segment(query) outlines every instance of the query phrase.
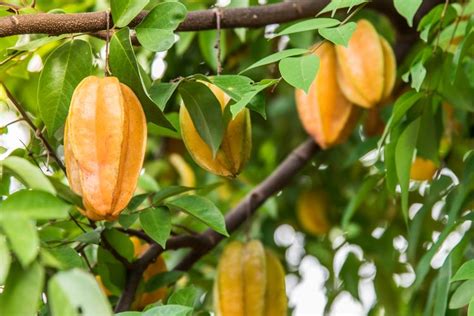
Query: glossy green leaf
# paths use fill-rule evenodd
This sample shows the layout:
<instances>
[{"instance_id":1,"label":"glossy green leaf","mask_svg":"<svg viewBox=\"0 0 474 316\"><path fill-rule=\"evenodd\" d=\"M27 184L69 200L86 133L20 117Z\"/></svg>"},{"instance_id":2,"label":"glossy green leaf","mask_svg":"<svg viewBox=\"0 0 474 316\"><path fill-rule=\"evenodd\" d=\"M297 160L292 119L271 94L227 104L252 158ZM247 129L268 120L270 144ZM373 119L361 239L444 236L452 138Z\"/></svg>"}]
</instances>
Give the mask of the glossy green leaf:
<instances>
[{"instance_id":1,"label":"glossy green leaf","mask_svg":"<svg viewBox=\"0 0 474 316\"><path fill-rule=\"evenodd\" d=\"M58 41L66 37L66 35L61 35L57 36L46 36L36 39L33 40L23 44L17 45L14 46L9 48L9 50L24 51L34 51L42 46L53 42Z\"/></svg>"},{"instance_id":2,"label":"glossy green leaf","mask_svg":"<svg viewBox=\"0 0 474 316\"><path fill-rule=\"evenodd\" d=\"M14 216L21 216L25 218L41 220L50 219L63 219L68 217L68 211L71 207L71 206L49 193L43 191L29 190L20 190L9 196L0 206L0 221L6 220L8 218Z\"/></svg>"},{"instance_id":3,"label":"glossy green leaf","mask_svg":"<svg viewBox=\"0 0 474 316\"><path fill-rule=\"evenodd\" d=\"M124 27L128 25L145 7L148 4L149 0L111 0L111 11L114 23L116 27Z\"/></svg>"},{"instance_id":4,"label":"glossy green leaf","mask_svg":"<svg viewBox=\"0 0 474 316\"><path fill-rule=\"evenodd\" d=\"M319 67L320 60L316 55L311 54L300 57L294 57L282 59L279 64L279 69L284 80L296 88L304 90L307 93L317 74Z\"/></svg>"},{"instance_id":5,"label":"glossy green leaf","mask_svg":"<svg viewBox=\"0 0 474 316\"><path fill-rule=\"evenodd\" d=\"M337 45L347 46L350 39L357 26L355 22L350 22L340 26L331 28L323 28L319 30L319 34L331 42Z\"/></svg>"},{"instance_id":6,"label":"glossy green leaf","mask_svg":"<svg viewBox=\"0 0 474 316\"><path fill-rule=\"evenodd\" d=\"M468 260L470 261L465 262L457 271L453 277L451 278L451 282L453 282L463 280L467 280L474 279L474 260Z\"/></svg>"},{"instance_id":7,"label":"glossy green leaf","mask_svg":"<svg viewBox=\"0 0 474 316\"><path fill-rule=\"evenodd\" d=\"M82 40L74 40L65 43L53 51L46 60L42 71L39 78L37 98L40 115L47 128L49 135L53 135L56 131L63 126L66 119L74 89L86 77L92 74L93 66L92 52L89 43Z\"/></svg>"},{"instance_id":8,"label":"glossy green leaf","mask_svg":"<svg viewBox=\"0 0 474 316\"><path fill-rule=\"evenodd\" d=\"M32 189L40 190L48 192L54 195L57 193L55 189L49 180L42 172L39 168L31 163L27 160L23 158L14 156L9 156L4 160L0 162L0 166L2 166L13 173L14 176L28 187Z\"/></svg>"},{"instance_id":9,"label":"glossy green leaf","mask_svg":"<svg viewBox=\"0 0 474 316\"><path fill-rule=\"evenodd\" d=\"M166 242L169 237L171 233L171 215L168 209L161 207L155 208L149 208L145 210L140 212L140 222L143 229L151 238L164 248L166 248Z\"/></svg>"},{"instance_id":10,"label":"glossy green leaf","mask_svg":"<svg viewBox=\"0 0 474 316\"><path fill-rule=\"evenodd\" d=\"M0 261L0 284L6 284L4 283L7 278L9 271L12 258L11 257L6 238L4 235L0 235L0 258L2 258Z\"/></svg>"},{"instance_id":11,"label":"glossy green leaf","mask_svg":"<svg viewBox=\"0 0 474 316\"><path fill-rule=\"evenodd\" d=\"M368 2L368 0L333 0L323 8L318 14L319 15L323 14L327 12L332 12L333 16L337 10L344 8L348 8L348 11L352 9L355 6Z\"/></svg>"},{"instance_id":12,"label":"glossy green leaf","mask_svg":"<svg viewBox=\"0 0 474 316\"><path fill-rule=\"evenodd\" d=\"M224 218L222 214L218 208L209 200L199 196L186 195L178 198L165 204L172 209L184 212L196 218L204 223L210 227L217 232L225 236L229 236L227 232Z\"/></svg>"},{"instance_id":13,"label":"glossy green leaf","mask_svg":"<svg viewBox=\"0 0 474 316\"><path fill-rule=\"evenodd\" d=\"M4 290L0 298L0 309L1 315L20 315L22 316L37 315L37 311L41 297L45 275L44 269L38 262L34 262L24 270L17 264L12 265L10 272L6 281Z\"/></svg>"},{"instance_id":14,"label":"glossy green leaf","mask_svg":"<svg viewBox=\"0 0 474 316\"><path fill-rule=\"evenodd\" d=\"M130 38L130 29L125 28L115 33L111 40L110 45L109 65L112 72L120 81L122 83L130 87L138 97L144 109L148 122L152 122L173 130L172 126L167 120L159 108L150 97L147 91L151 84L150 79L147 77L142 75L143 71L140 70L141 66L137 62Z\"/></svg>"},{"instance_id":15,"label":"glossy green leaf","mask_svg":"<svg viewBox=\"0 0 474 316\"><path fill-rule=\"evenodd\" d=\"M32 221L22 216L8 216L1 221L0 224L9 241L12 250L17 257L23 267L27 267L36 257L39 251L40 243L36 227Z\"/></svg>"},{"instance_id":16,"label":"glossy green leaf","mask_svg":"<svg viewBox=\"0 0 474 316\"><path fill-rule=\"evenodd\" d=\"M54 316L75 315L80 316L113 315L109 302L99 287L98 283L92 275L79 269L72 269L72 270L60 272L54 275L48 283L48 296L52 314Z\"/></svg>"},{"instance_id":17,"label":"glossy green leaf","mask_svg":"<svg viewBox=\"0 0 474 316\"><path fill-rule=\"evenodd\" d=\"M303 32L315 30L323 28L333 27L341 23L340 21L335 19L329 18L312 18L314 19L309 19L292 25L284 29L275 35L279 36L292 34L300 32Z\"/></svg>"},{"instance_id":18,"label":"glossy green leaf","mask_svg":"<svg viewBox=\"0 0 474 316\"><path fill-rule=\"evenodd\" d=\"M308 53L307 49L294 48L292 49L284 50L270 55L262 59L251 65L239 73L241 74L252 69L277 62L285 58L301 55Z\"/></svg>"},{"instance_id":19,"label":"glossy green leaf","mask_svg":"<svg viewBox=\"0 0 474 316\"><path fill-rule=\"evenodd\" d=\"M161 111L164 111L169 100L177 88L180 82L167 83L163 82L155 82L149 89L150 96L154 103L159 107Z\"/></svg>"},{"instance_id":20,"label":"glossy green leaf","mask_svg":"<svg viewBox=\"0 0 474 316\"><path fill-rule=\"evenodd\" d=\"M116 250L118 254L125 258L129 261L132 262L134 258L134 246L128 235L119 231L116 229L108 229L103 232L102 236L110 245L112 247Z\"/></svg>"},{"instance_id":21,"label":"glossy green leaf","mask_svg":"<svg viewBox=\"0 0 474 316\"><path fill-rule=\"evenodd\" d=\"M169 186L159 190L159 191L154 194L153 195L152 200L153 198L153 203L154 205L158 205L168 198L178 195L185 192L188 192L195 189L193 188L186 187L180 186Z\"/></svg>"},{"instance_id":22,"label":"glossy green leaf","mask_svg":"<svg viewBox=\"0 0 474 316\"><path fill-rule=\"evenodd\" d=\"M169 285L170 284L174 283L181 278L184 274L184 272L180 271L166 271L168 272L163 272L156 275L150 278L145 284L145 291L147 292L151 292L155 290Z\"/></svg>"},{"instance_id":23,"label":"glossy green leaf","mask_svg":"<svg viewBox=\"0 0 474 316\"><path fill-rule=\"evenodd\" d=\"M67 270L75 268L81 268L85 269L87 268L84 262L82 257L79 255L77 251L72 248L68 246L61 246L45 250L41 253L41 257L43 262L45 261L45 257L47 256L49 260L49 265L61 270Z\"/></svg>"},{"instance_id":24,"label":"glossy green leaf","mask_svg":"<svg viewBox=\"0 0 474 316\"><path fill-rule=\"evenodd\" d=\"M396 9L407 21L409 26L412 27L413 25L413 19L416 13L421 5L423 1L421 0L394 0L394 5Z\"/></svg>"},{"instance_id":25,"label":"glossy green leaf","mask_svg":"<svg viewBox=\"0 0 474 316\"><path fill-rule=\"evenodd\" d=\"M189 113L193 123L200 136L211 149L214 155L216 154L221 144L225 129L222 110L218 100L209 88L203 84L198 82L191 82L183 82L179 87L179 92L183 100L184 105Z\"/></svg>"},{"instance_id":26,"label":"glossy green leaf","mask_svg":"<svg viewBox=\"0 0 474 316\"><path fill-rule=\"evenodd\" d=\"M180 289L173 293L169 298L167 302L167 304L171 304L182 305L186 306L193 307L195 303L198 298L199 292L197 288L192 285L189 286L185 288L181 289Z\"/></svg>"},{"instance_id":27,"label":"glossy green leaf","mask_svg":"<svg viewBox=\"0 0 474 316\"><path fill-rule=\"evenodd\" d=\"M193 310L192 308L186 306L174 305L166 305L164 306L159 306L151 308L142 313L142 316L189 316L192 314Z\"/></svg>"},{"instance_id":28,"label":"glossy green leaf","mask_svg":"<svg viewBox=\"0 0 474 316\"><path fill-rule=\"evenodd\" d=\"M234 119L240 112L243 109L247 106L251 109L256 111L261 114L265 119L265 109L254 108L252 105L252 100L255 100L258 94L269 87L274 85L278 83L277 79L273 80L264 80L254 85L252 91L247 93L243 95L239 101L230 105L230 111Z\"/></svg>"},{"instance_id":29,"label":"glossy green leaf","mask_svg":"<svg viewBox=\"0 0 474 316\"><path fill-rule=\"evenodd\" d=\"M450 300L449 303L449 308L452 309L457 309L466 306L471 300L474 296L474 280L468 280L464 282L455 290L455 291L452 295Z\"/></svg>"},{"instance_id":30,"label":"glossy green leaf","mask_svg":"<svg viewBox=\"0 0 474 316\"><path fill-rule=\"evenodd\" d=\"M175 36L173 32L184 19L186 16L187 11L185 6L178 2L166 2L159 4L152 9L141 23L136 28L137 40L146 48L153 51L165 51L172 47L175 41Z\"/></svg>"},{"instance_id":31,"label":"glossy green leaf","mask_svg":"<svg viewBox=\"0 0 474 316\"><path fill-rule=\"evenodd\" d=\"M417 119L409 124L402 133L397 143L395 153L396 168L398 179L400 184L402 200L402 211L405 219L407 219L408 211L408 199L409 191L408 193L410 178L410 172L419 131L420 119Z\"/></svg>"},{"instance_id":32,"label":"glossy green leaf","mask_svg":"<svg viewBox=\"0 0 474 316\"><path fill-rule=\"evenodd\" d=\"M434 310L433 316L442 316L446 315L447 304L448 302L449 287L450 283L449 282L451 274L451 258L452 257L448 256L445 261L439 272L438 277L436 281L436 294L434 304Z\"/></svg>"}]
</instances>

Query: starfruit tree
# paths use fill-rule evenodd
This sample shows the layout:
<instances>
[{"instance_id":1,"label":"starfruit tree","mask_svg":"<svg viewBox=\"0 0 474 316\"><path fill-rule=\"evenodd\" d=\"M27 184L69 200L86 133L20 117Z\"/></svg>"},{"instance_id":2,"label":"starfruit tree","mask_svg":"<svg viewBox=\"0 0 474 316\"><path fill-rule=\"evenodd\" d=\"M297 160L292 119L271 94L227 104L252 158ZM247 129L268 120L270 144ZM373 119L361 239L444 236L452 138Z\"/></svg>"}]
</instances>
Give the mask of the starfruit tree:
<instances>
[{"instance_id":1,"label":"starfruit tree","mask_svg":"<svg viewBox=\"0 0 474 316\"><path fill-rule=\"evenodd\" d=\"M473 120L474 102L474 0L424 0L222 0L76 0L0 0L0 316L51 315L219 315L224 316L307 315L300 306L312 306L310 315L341 315L341 297L346 297L362 311L345 311L352 315L474 315L474 257L471 228L474 191ZM308 279L307 263L320 271L322 281L306 294L296 289ZM367 289L374 291L368 302Z\"/></svg>"}]
</instances>

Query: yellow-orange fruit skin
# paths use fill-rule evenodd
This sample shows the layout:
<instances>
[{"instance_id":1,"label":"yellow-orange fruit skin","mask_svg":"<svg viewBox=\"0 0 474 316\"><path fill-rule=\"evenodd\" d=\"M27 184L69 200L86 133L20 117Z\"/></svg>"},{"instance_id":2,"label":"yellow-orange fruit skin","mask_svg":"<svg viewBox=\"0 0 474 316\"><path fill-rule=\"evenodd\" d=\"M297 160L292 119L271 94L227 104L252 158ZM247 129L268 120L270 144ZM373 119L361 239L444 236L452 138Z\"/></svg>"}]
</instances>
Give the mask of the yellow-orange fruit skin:
<instances>
[{"instance_id":1,"label":"yellow-orange fruit skin","mask_svg":"<svg viewBox=\"0 0 474 316\"><path fill-rule=\"evenodd\" d=\"M321 192L312 190L314 191L308 191L301 193L297 201L297 217L302 228L309 233L316 236L325 234L329 231L330 225L326 215L328 207L326 196Z\"/></svg>"},{"instance_id":2,"label":"yellow-orange fruit skin","mask_svg":"<svg viewBox=\"0 0 474 316\"><path fill-rule=\"evenodd\" d=\"M251 126L250 113L248 109L242 110L234 119L229 122L220 147L214 159L211 149L204 141L196 130L192 121L190 115L185 106L181 106L180 113L180 125L183 141L191 156L196 163L204 169L214 174L226 177L234 177L240 173L250 157L251 149ZM220 88L208 83L203 83L207 85L214 94L219 102L223 110L231 98L225 94Z\"/></svg>"},{"instance_id":3,"label":"yellow-orange fruit skin","mask_svg":"<svg viewBox=\"0 0 474 316\"><path fill-rule=\"evenodd\" d=\"M277 258L272 254L264 249L260 241L254 240L244 244L238 241L233 241L226 246L219 262L214 290L214 295L215 313L219 316L246 316L250 315L259 316L282 316L287 314L287 301L285 289L284 274L284 270Z\"/></svg>"},{"instance_id":4,"label":"yellow-orange fruit skin","mask_svg":"<svg viewBox=\"0 0 474 316\"><path fill-rule=\"evenodd\" d=\"M436 172L438 168L434 162L430 160L419 157L417 157L412 164L410 172L410 177L412 180L419 181L428 181L432 179Z\"/></svg>"},{"instance_id":5,"label":"yellow-orange fruit skin","mask_svg":"<svg viewBox=\"0 0 474 316\"><path fill-rule=\"evenodd\" d=\"M325 42L317 46L313 53L320 58L320 67L317 75L310 88L308 93L300 89L296 89L295 96L298 113L303 126L309 135L311 135L320 146L324 149L340 143L344 142L350 134L356 123L359 115L359 111L343 94L339 87L336 74L337 62L334 46L329 43Z\"/></svg>"},{"instance_id":6,"label":"yellow-orange fruit skin","mask_svg":"<svg viewBox=\"0 0 474 316\"><path fill-rule=\"evenodd\" d=\"M392 92L396 76L396 60L392 49L388 42L378 34L374 27L369 21L362 19L357 22L357 26L349 41L347 47L339 45L336 46L338 65L337 75L339 84L345 96L353 103L366 108L372 108L388 97Z\"/></svg>"},{"instance_id":7,"label":"yellow-orange fruit skin","mask_svg":"<svg viewBox=\"0 0 474 316\"><path fill-rule=\"evenodd\" d=\"M114 77L99 78L91 76L84 79L76 88L73 95L66 123L64 141L66 167L69 181L73 191L82 196L86 216L94 220L114 220L126 206L133 195L144 159L147 130L145 116L140 103L138 99L130 88L122 84Z\"/></svg>"},{"instance_id":8,"label":"yellow-orange fruit skin","mask_svg":"<svg viewBox=\"0 0 474 316\"><path fill-rule=\"evenodd\" d=\"M266 266L267 284L267 288L265 296L265 316L282 315L287 315L287 304L285 284L285 274L284 269L279 260L271 251L265 249Z\"/></svg>"}]
</instances>

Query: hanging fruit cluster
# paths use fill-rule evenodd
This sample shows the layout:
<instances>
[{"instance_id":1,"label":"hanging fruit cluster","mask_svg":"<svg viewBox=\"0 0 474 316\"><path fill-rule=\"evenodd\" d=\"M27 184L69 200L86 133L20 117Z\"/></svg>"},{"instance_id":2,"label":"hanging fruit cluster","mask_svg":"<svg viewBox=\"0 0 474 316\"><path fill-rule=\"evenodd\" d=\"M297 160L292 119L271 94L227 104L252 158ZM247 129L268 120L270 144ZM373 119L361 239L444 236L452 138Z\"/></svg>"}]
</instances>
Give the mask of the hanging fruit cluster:
<instances>
[{"instance_id":1,"label":"hanging fruit cluster","mask_svg":"<svg viewBox=\"0 0 474 316\"><path fill-rule=\"evenodd\" d=\"M221 316L242 316L246 315L259 316L280 316L287 315L287 301L285 289L285 276L283 267L276 256L270 251L265 249L259 240L253 240L244 244L238 241L233 241L227 245L220 259L214 289L214 302L216 315Z\"/></svg>"},{"instance_id":2,"label":"hanging fruit cluster","mask_svg":"<svg viewBox=\"0 0 474 316\"><path fill-rule=\"evenodd\" d=\"M147 131L145 116L139 101L131 89L114 77L102 78L91 76L84 79L75 89L71 102L66 124L64 138L64 147L67 176L72 189L76 193L82 196L84 207L83 213L92 220L114 220L127 205L132 197L135 190L144 159Z\"/></svg>"},{"instance_id":3,"label":"hanging fruit cluster","mask_svg":"<svg viewBox=\"0 0 474 316\"><path fill-rule=\"evenodd\" d=\"M196 129L189 113L185 106L181 106L180 113L180 126L183 141L194 161L204 169L214 174L226 177L235 177L240 173L250 157L252 141L251 138L251 123L249 110L245 108L232 120L228 124L220 147L215 157L210 148L201 137ZM229 96L216 86L209 83L204 83L213 93L217 99L223 112L230 99Z\"/></svg>"},{"instance_id":4,"label":"hanging fruit cluster","mask_svg":"<svg viewBox=\"0 0 474 316\"><path fill-rule=\"evenodd\" d=\"M359 108L376 109L389 97L394 87L396 75L396 60L392 49L386 40L379 35L371 23L366 20L360 20L346 47L325 42L316 45L312 50L314 54L320 58L320 67L317 75L310 88L309 93L300 90L296 90L296 101L298 112L304 128L322 148L327 148L345 141L357 122L360 113Z\"/></svg>"}]
</instances>

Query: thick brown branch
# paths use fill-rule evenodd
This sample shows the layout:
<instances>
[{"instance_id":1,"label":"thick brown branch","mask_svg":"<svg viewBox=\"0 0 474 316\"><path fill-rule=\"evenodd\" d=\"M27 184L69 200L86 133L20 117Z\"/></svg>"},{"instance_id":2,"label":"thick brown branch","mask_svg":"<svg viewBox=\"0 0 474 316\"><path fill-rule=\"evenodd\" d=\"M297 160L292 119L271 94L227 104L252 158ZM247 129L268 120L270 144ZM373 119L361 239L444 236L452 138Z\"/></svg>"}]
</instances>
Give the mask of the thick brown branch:
<instances>
[{"instance_id":1,"label":"thick brown branch","mask_svg":"<svg viewBox=\"0 0 474 316\"><path fill-rule=\"evenodd\" d=\"M88 13L62 14L52 14L46 13L11 16L0 18L0 37L22 34L40 33L53 35L73 33L87 33L101 31L107 29L107 14L103 12L92 12ZM300 0L284 3L243 8L233 8L221 10L220 28L227 28L246 27L253 28L275 23L281 23L314 16L319 11L330 1L327 0ZM214 29L217 25L215 10L201 10L190 12L178 28L178 31L192 31ZM129 24L132 28L143 20L147 13L143 11Z\"/></svg>"},{"instance_id":2,"label":"thick brown branch","mask_svg":"<svg viewBox=\"0 0 474 316\"><path fill-rule=\"evenodd\" d=\"M290 183L294 175L303 168L310 159L319 149L312 139L307 141L294 150L280 165L275 171L253 190L233 209L226 215L226 226L229 233L236 231L246 220L250 216L270 197ZM220 242L225 237L208 228L208 230L199 235L182 235L170 238L167 243L166 250L170 250L182 248L192 248L191 251L175 269L178 270L187 270L198 260ZM128 310L132 302L142 274L148 265L165 250L157 244L153 244L145 254L133 264L132 268L128 270L127 281L126 286L118 303L115 310L117 312Z\"/></svg>"}]
</instances>

